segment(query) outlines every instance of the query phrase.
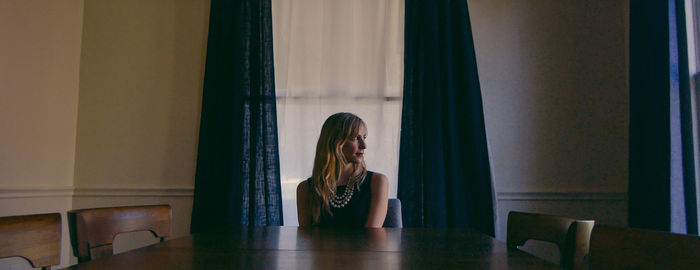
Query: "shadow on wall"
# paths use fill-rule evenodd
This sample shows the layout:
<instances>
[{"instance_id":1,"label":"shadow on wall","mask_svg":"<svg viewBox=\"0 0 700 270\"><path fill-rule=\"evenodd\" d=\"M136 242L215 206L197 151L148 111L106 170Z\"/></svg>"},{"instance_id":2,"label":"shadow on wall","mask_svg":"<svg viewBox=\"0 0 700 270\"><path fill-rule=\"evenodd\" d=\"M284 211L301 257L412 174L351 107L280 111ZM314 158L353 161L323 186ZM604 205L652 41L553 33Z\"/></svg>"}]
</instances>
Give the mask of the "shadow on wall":
<instances>
[{"instance_id":1,"label":"shadow on wall","mask_svg":"<svg viewBox=\"0 0 700 270\"><path fill-rule=\"evenodd\" d=\"M169 94L167 143L168 147L164 156L165 167L163 173L163 180L178 178L185 178L181 181L194 185L197 154L197 149L202 99L209 21L209 1L204 1L198 5L188 4L180 4L175 6L175 15L173 31L174 35L170 45L173 49L172 53L173 65L172 75L173 87ZM181 174L184 166L191 173L186 175Z\"/></svg>"},{"instance_id":2,"label":"shadow on wall","mask_svg":"<svg viewBox=\"0 0 700 270\"><path fill-rule=\"evenodd\" d=\"M499 192L546 191L626 191L627 168L628 98L626 78L626 33L624 1L608 1L600 0L583 2L569 1L538 2L526 1L469 1L471 11L489 141L491 149L496 187Z\"/></svg>"},{"instance_id":3,"label":"shadow on wall","mask_svg":"<svg viewBox=\"0 0 700 270\"><path fill-rule=\"evenodd\" d=\"M628 26L626 22L628 10L626 1L523 1L497 0L493 1L469 1L485 114L495 184L498 195L499 239L505 240L505 225L507 212L513 210L597 219L608 224L625 225L627 208L625 193L627 188L628 122L629 98L627 86L627 45Z\"/></svg>"}]
</instances>

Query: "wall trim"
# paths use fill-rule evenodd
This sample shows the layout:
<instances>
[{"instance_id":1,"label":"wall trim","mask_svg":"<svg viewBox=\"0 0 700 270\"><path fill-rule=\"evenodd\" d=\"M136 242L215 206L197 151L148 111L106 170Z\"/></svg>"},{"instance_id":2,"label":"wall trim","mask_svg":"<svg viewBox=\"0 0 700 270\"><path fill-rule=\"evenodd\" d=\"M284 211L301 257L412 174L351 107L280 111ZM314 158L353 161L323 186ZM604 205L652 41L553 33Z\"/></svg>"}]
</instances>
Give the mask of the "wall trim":
<instances>
[{"instance_id":1,"label":"wall trim","mask_svg":"<svg viewBox=\"0 0 700 270\"><path fill-rule=\"evenodd\" d=\"M627 192L497 192L497 201L627 201Z\"/></svg>"},{"instance_id":2,"label":"wall trim","mask_svg":"<svg viewBox=\"0 0 700 270\"><path fill-rule=\"evenodd\" d=\"M11 186L9 187L0 187L0 199L25 198L57 197L71 197L73 194L73 186Z\"/></svg>"},{"instance_id":3,"label":"wall trim","mask_svg":"<svg viewBox=\"0 0 700 270\"><path fill-rule=\"evenodd\" d=\"M75 188L73 197L194 197L194 187L129 187L125 188L121 187L89 187L87 188Z\"/></svg>"},{"instance_id":4,"label":"wall trim","mask_svg":"<svg viewBox=\"0 0 700 270\"><path fill-rule=\"evenodd\" d=\"M0 199L19 198L60 197L194 197L194 187L98 187L76 188L69 186L12 186L10 187L0 187ZM502 201L627 201L627 192L497 192L497 200Z\"/></svg>"},{"instance_id":5,"label":"wall trim","mask_svg":"<svg viewBox=\"0 0 700 270\"><path fill-rule=\"evenodd\" d=\"M194 187L101 187L75 188L72 186L20 186L0 187L0 199L27 198L56 197L194 197Z\"/></svg>"}]
</instances>

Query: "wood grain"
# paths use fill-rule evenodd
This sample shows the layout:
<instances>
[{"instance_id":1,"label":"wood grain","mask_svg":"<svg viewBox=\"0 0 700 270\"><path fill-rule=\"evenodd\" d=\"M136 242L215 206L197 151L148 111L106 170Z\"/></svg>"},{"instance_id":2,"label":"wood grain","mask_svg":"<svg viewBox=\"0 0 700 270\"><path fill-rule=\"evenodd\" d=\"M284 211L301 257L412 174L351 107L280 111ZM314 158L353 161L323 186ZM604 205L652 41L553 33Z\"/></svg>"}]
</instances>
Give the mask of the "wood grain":
<instances>
[{"instance_id":1,"label":"wood grain","mask_svg":"<svg viewBox=\"0 0 700 270\"><path fill-rule=\"evenodd\" d=\"M214 232L193 235L160 243L155 245L73 266L68 269L291 269L559 269L545 261L518 250L508 250L505 244L475 230L447 229L414 229L388 228L366 229L343 229L280 227L243 227L224 232Z\"/></svg>"},{"instance_id":2,"label":"wood grain","mask_svg":"<svg viewBox=\"0 0 700 270\"><path fill-rule=\"evenodd\" d=\"M15 257L21 257L27 259L34 268L41 267L46 269L50 266L60 264L61 220L60 214L56 213L46 214L20 216L0 217L0 258Z\"/></svg>"},{"instance_id":3,"label":"wood grain","mask_svg":"<svg viewBox=\"0 0 700 270\"><path fill-rule=\"evenodd\" d=\"M170 235L172 213L169 205L151 205L149 206L136 206L101 208L74 210L68 212L68 219L73 249L78 258L79 262L83 262L102 257L113 255L113 249L112 245L115 236L120 233L139 231L149 231L162 240L166 237Z\"/></svg>"},{"instance_id":4,"label":"wood grain","mask_svg":"<svg viewBox=\"0 0 700 270\"><path fill-rule=\"evenodd\" d=\"M590 261L590 269L696 269L700 268L700 237L693 235L684 235L657 231L596 225L593 230L591 238Z\"/></svg>"}]
</instances>

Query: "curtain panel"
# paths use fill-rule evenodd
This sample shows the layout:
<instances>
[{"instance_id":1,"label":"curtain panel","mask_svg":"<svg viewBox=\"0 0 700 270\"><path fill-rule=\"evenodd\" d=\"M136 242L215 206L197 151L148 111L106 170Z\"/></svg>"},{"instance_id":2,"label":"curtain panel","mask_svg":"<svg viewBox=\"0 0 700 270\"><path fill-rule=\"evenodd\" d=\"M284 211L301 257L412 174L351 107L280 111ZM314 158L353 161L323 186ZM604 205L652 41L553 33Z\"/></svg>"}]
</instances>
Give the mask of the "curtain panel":
<instances>
[{"instance_id":1,"label":"curtain panel","mask_svg":"<svg viewBox=\"0 0 700 270\"><path fill-rule=\"evenodd\" d=\"M648 229L694 234L698 233L698 203L696 168L696 156L693 143L693 115L696 111L691 104L692 94L689 85L689 79L684 0L667 0L665 1L630 1L630 95L629 182L629 226Z\"/></svg>"},{"instance_id":2,"label":"curtain panel","mask_svg":"<svg viewBox=\"0 0 700 270\"><path fill-rule=\"evenodd\" d=\"M201 116L197 167L195 179L195 193L191 226L191 233L242 225L259 226L282 225L282 210L279 171L279 157L277 141L277 127L273 62L271 5L270 0L212 0Z\"/></svg>"},{"instance_id":3,"label":"curtain panel","mask_svg":"<svg viewBox=\"0 0 700 270\"><path fill-rule=\"evenodd\" d=\"M466 1L431 1L405 0L404 86L401 130L398 197L402 202L404 227L471 227L493 236L496 222L494 192L486 136L482 102L468 9Z\"/></svg>"}]
</instances>

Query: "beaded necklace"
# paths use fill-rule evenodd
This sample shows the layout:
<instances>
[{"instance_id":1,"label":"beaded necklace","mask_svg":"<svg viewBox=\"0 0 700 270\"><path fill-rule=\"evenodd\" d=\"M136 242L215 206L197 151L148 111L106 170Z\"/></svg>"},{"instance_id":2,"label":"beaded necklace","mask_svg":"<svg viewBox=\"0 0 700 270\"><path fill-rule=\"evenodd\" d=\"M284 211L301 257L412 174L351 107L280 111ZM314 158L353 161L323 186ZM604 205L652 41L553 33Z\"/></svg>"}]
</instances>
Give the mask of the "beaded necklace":
<instances>
[{"instance_id":1,"label":"beaded necklace","mask_svg":"<svg viewBox=\"0 0 700 270\"><path fill-rule=\"evenodd\" d=\"M342 195L334 194L331 199L329 203L332 207L337 208L341 208L347 205L354 193L355 187L360 182L358 181L348 181L348 183L345 190ZM361 180L364 175L360 175L356 177Z\"/></svg>"}]
</instances>

